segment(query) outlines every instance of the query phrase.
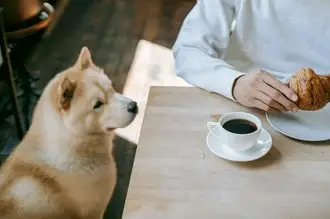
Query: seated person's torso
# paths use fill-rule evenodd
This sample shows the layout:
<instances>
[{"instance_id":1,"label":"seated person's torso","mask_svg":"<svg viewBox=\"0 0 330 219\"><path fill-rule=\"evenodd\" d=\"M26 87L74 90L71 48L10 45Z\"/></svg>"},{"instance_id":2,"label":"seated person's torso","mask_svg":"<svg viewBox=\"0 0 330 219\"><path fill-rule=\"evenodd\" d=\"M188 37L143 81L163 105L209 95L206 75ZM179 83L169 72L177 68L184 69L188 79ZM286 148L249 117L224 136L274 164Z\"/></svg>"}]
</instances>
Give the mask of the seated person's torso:
<instances>
[{"instance_id":1,"label":"seated person's torso","mask_svg":"<svg viewBox=\"0 0 330 219\"><path fill-rule=\"evenodd\" d=\"M225 59L227 61L241 71L253 71L257 69L262 69L271 72L284 82L295 72L304 67L312 67L320 74L330 74L330 0L238 0L236 8L236 23Z\"/></svg>"}]
</instances>

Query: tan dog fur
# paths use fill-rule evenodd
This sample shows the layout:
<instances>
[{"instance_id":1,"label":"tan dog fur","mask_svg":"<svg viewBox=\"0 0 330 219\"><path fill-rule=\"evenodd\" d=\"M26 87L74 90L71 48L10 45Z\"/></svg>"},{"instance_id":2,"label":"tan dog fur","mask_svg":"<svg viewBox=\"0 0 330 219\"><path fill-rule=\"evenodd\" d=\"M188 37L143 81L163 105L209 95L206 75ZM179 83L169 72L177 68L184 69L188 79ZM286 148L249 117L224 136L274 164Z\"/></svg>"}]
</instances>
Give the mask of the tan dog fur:
<instances>
[{"instance_id":1,"label":"tan dog fur","mask_svg":"<svg viewBox=\"0 0 330 219\"><path fill-rule=\"evenodd\" d=\"M116 182L116 167L112 152L113 129L124 127L131 123L136 114L127 111L127 107L131 100L115 92L108 77L93 62L89 51L85 46L81 51L76 63L71 67L55 76L47 85L34 111L32 123L26 135L1 168L0 175L0 219L42 218L53 219L57 218L66 219L98 219L102 218L106 207L112 195Z\"/></svg>"}]
</instances>

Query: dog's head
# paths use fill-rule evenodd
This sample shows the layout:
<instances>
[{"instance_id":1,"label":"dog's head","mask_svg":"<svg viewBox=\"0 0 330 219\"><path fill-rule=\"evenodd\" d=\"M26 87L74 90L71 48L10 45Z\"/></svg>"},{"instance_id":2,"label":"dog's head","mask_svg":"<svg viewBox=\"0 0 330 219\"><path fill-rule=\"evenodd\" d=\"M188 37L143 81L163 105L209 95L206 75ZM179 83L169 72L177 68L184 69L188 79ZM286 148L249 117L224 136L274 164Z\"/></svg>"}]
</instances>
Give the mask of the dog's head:
<instances>
[{"instance_id":1,"label":"dog's head","mask_svg":"<svg viewBox=\"0 0 330 219\"><path fill-rule=\"evenodd\" d=\"M96 66L92 61L90 51L85 46L81 51L76 63L70 68L63 72L59 77L59 81L56 94L56 104L66 128L73 132L80 134L87 134L107 132L111 131L117 128L122 128L130 124L136 116L138 109L137 103L130 99L116 92L113 88L111 80L107 76L102 69Z\"/></svg>"}]
</instances>

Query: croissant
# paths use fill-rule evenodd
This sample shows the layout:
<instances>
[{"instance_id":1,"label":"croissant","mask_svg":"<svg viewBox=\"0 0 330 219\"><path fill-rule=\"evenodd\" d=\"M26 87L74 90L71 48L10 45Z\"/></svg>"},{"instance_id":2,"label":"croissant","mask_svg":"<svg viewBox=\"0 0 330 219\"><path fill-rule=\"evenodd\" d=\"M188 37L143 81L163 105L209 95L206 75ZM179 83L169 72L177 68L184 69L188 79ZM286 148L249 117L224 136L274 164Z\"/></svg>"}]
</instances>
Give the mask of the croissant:
<instances>
[{"instance_id":1,"label":"croissant","mask_svg":"<svg viewBox=\"0 0 330 219\"><path fill-rule=\"evenodd\" d=\"M315 111L321 109L327 105L330 101L330 75L317 75L313 69L309 68L303 68L293 75L289 80L289 86L298 96L297 105L299 109L309 111Z\"/></svg>"}]
</instances>

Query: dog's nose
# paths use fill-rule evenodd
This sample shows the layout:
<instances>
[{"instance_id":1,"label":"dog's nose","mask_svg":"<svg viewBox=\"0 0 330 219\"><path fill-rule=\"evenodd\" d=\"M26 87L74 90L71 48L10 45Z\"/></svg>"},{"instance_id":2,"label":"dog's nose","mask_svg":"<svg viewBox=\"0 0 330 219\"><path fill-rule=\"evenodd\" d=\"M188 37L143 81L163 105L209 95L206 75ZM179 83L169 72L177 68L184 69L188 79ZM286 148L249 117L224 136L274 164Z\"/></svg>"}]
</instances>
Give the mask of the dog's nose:
<instances>
[{"instance_id":1,"label":"dog's nose","mask_svg":"<svg viewBox=\"0 0 330 219\"><path fill-rule=\"evenodd\" d=\"M128 104L127 109L127 110L129 113L133 113L136 114L138 111L138 107L137 102L133 101L132 101Z\"/></svg>"}]
</instances>

